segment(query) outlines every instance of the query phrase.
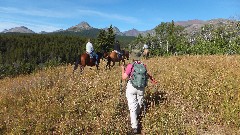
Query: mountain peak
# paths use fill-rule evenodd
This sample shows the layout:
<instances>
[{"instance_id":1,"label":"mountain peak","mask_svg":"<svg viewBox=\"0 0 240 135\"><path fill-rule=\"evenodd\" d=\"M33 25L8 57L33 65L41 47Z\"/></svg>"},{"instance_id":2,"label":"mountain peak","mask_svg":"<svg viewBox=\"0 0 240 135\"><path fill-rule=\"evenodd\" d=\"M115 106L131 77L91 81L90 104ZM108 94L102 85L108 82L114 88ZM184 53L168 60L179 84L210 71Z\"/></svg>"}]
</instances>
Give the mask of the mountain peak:
<instances>
[{"instance_id":1,"label":"mountain peak","mask_svg":"<svg viewBox=\"0 0 240 135\"><path fill-rule=\"evenodd\" d=\"M123 33L127 36L139 36L137 35L141 34L141 32L134 28L133 29L126 31Z\"/></svg>"},{"instance_id":2,"label":"mountain peak","mask_svg":"<svg viewBox=\"0 0 240 135\"><path fill-rule=\"evenodd\" d=\"M123 35L123 34L119 29L118 27L114 26L112 27L115 34L119 35ZM108 29L108 27L104 28L105 31L109 30Z\"/></svg>"},{"instance_id":3,"label":"mountain peak","mask_svg":"<svg viewBox=\"0 0 240 135\"><path fill-rule=\"evenodd\" d=\"M76 26L80 28L84 28L87 29L92 27L87 23L87 22L83 21L77 25Z\"/></svg>"},{"instance_id":4,"label":"mountain peak","mask_svg":"<svg viewBox=\"0 0 240 135\"><path fill-rule=\"evenodd\" d=\"M175 22L176 25L180 25L184 27L189 26L193 24L205 24L205 21L200 20L196 19L192 20L184 21L179 21Z\"/></svg>"},{"instance_id":5,"label":"mountain peak","mask_svg":"<svg viewBox=\"0 0 240 135\"><path fill-rule=\"evenodd\" d=\"M67 29L67 31L71 31L78 32L79 31L92 29L93 27L90 26L87 22L83 21L77 25L71 27Z\"/></svg>"},{"instance_id":6,"label":"mountain peak","mask_svg":"<svg viewBox=\"0 0 240 135\"><path fill-rule=\"evenodd\" d=\"M24 26L22 26L18 27L12 28L8 30L4 30L4 33L12 32L21 33L35 33L35 32L31 30Z\"/></svg>"}]
</instances>

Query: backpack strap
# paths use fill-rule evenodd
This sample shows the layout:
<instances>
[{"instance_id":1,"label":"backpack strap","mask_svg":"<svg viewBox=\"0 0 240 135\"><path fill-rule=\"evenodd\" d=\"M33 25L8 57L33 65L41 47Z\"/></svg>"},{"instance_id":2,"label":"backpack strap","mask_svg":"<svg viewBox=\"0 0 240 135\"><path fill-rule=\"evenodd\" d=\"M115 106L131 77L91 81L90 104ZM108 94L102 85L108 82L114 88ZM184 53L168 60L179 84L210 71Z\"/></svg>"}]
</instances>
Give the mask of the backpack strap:
<instances>
[{"instance_id":1,"label":"backpack strap","mask_svg":"<svg viewBox=\"0 0 240 135\"><path fill-rule=\"evenodd\" d=\"M140 60L140 63L137 62L139 61L135 61L132 63L132 67L130 71L132 71L130 73L130 77L128 78L132 78L131 77L132 72L134 72L134 66L136 63L139 64L143 64Z\"/></svg>"},{"instance_id":2,"label":"backpack strap","mask_svg":"<svg viewBox=\"0 0 240 135\"><path fill-rule=\"evenodd\" d=\"M133 72L133 67L134 69L135 62L133 62L132 65L130 72L131 71L129 75L129 80L130 80L132 72Z\"/></svg>"}]
</instances>

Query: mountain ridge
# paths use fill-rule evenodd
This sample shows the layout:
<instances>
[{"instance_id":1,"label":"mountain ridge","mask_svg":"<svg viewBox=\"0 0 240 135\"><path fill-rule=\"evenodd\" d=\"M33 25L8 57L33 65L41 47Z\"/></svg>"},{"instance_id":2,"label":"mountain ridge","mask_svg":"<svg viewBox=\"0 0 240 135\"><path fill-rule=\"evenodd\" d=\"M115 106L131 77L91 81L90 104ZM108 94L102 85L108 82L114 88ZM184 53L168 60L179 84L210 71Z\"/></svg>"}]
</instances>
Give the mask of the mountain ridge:
<instances>
[{"instance_id":1,"label":"mountain ridge","mask_svg":"<svg viewBox=\"0 0 240 135\"><path fill-rule=\"evenodd\" d=\"M196 19L184 21L179 21L173 22L176 24L174 25L179 25L185 27L186 31L188 32L199 29L204 25L207 24L213 24L226 23L227 21L231 21L233 20L220 18L218 19L213 19L205 21ZM37 34L41 34L56 33L61 32L80 32L94 29L100 31L101 29L106 30L107 30L107 27L103 28L95 28L88 24L90 23L83 21L78 24L74 26L72 26L66 29L67 30L62 29L51 32L46 32L42 31ZM155 28L149 30L141 31L138 30L134 28L126 31L121 32L118 27L114 26L113 27L113 31L114 31L116 35L123 36L137 36L140 34L144 36L147 34L154 35L155 33L154 29L158 26L155 27ZM8 30L6 29L0 33L8 33L12 32L19 33L36 33L24 26L19 26L21 27L15 27Z\"/></svg>"},{"instance_id":2,"label":"mountain ridge","mask_svg":"<svg viewBox=\"0 0 240 135\"><path fill-rule=\"evenodd\" d=\"M9 30L5 29L2 33L11 33L9 32L14 33L36 33L34 31L24 26L22 26L18 27L10 28Z\"/></svg>"}]
</instances>

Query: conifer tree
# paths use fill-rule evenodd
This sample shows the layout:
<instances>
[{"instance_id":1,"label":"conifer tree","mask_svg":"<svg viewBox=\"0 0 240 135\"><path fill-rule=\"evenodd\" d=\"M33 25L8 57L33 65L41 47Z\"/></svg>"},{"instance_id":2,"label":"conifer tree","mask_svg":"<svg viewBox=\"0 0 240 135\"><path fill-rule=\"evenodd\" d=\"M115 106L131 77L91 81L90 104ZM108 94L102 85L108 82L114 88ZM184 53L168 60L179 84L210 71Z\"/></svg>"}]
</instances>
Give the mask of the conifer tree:
<instances>
[{"instance_id":1,"label":"conifer tree","mask_svg":"<svg viewBox=\"0 0 240 135\"><path fill-rule=\"evenodd\" d=\"M115 41L115 38L116 34L115 34L112 26L111 24L107 31L107 45L111 51L113 49L113 45Z\"/></svg>"},{"instance_id":2,"label":"conifer tree","mask_svg":"<svg viewBox=\"0 0 240 135\"><path fill-rule=\"evenodd\" d=\"M100 30L100 32L98 36L97 37L97 48L98 50L102 50L106 51L107 47L107 32L104 30Z\"/></svg>"}]
</instances>

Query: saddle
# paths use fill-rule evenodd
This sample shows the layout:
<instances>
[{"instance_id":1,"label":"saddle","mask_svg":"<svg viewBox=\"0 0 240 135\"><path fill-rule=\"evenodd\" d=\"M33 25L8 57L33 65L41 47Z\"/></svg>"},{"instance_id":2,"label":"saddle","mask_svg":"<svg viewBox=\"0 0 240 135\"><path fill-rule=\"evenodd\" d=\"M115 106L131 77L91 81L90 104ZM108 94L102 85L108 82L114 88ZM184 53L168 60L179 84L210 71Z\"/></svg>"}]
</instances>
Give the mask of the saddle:
<instances>
[{"instance_id":1,"label":"saddle","mask_svg":"<svg viewBox=\"0 0 240 135\"><path fill-rule=\"evenodd\" d=\"M120 59L122 59L122 54L117 53L114 49L112 52L115 52L117 54L117 58Z\"/></svg>"},{"instance_id":2,"label":"saddle","mask_svg":"<svg viewBox=\"0 0 240 135\"><path fill-rule=\"evenodd\" d=\"M120 54L118 54L118 59L122 59L122 55Z\"/></svg>"},{"instance_id":3,"label":"saddle","mask_svg":"<svg viewBox=\"0 0 240 135\"><path fill-rule=\"evenodd\" d=\"M86 52L90 57L90 62L95 62L96 60L96 58L90 53Z\"/></svg>"}]
</instances>

